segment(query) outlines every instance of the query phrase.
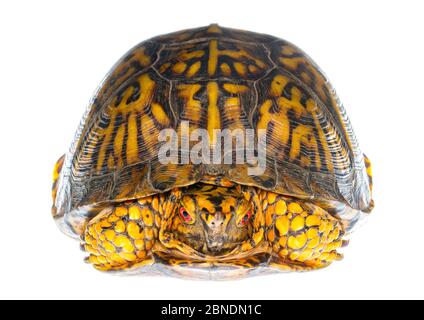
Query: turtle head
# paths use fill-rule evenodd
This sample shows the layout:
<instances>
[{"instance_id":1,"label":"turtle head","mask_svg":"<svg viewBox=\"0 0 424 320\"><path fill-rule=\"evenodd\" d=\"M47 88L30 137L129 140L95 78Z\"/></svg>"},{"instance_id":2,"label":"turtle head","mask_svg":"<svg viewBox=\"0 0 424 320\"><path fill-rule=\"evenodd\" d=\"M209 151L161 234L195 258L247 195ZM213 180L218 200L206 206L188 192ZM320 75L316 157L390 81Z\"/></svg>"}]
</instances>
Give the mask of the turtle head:
<instances>
[{"instance_id":1,"label":"turtle head","mask_svg":"<svg viewBox=\"0 0 424 320\"><path fill-rule=\"evenodd\" d=\"M214 256L224 255L232 251L249 238L251 230L252 205L236 187L230 188L202 184L187 188L182 192L179 204L176 209L177 210L172 222L174 237L181 242L200 253L207 255Z\"/></svg>"}]
</instances>

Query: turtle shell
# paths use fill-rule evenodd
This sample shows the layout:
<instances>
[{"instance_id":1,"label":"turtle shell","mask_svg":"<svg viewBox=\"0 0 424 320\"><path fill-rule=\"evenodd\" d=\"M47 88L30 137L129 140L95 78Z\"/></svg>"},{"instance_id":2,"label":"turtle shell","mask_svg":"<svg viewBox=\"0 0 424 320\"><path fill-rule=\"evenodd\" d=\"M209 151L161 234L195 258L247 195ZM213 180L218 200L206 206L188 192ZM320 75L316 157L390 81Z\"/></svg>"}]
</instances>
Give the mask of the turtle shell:
<instances>
[{"instance_id":1,"label":"turtle shell","mask_svg":"<svg viewBox=\"0 0 424 320\"><path fill-rule=\"evenodd\" d=\"M296 197L326 201L336 201L357 210L368 211L371 205L370 183L366 171L364 156L360 150L347 115L328 80L313 61L301 50L287 41L272 36L212 26L182 31L153 38L137 45L121 58L104 79L94 97L83 119L59 177L53 215L60 218L68 214L86 219L87 209L107 203L139 198L199 182L209 176L225 177L236 183L253 186ZM157 159L161 143L158 138L161 130L169 128L180 130L182 121L188 121L193 128L241 129L266 130L266 170L262 175L250 176L247 172L249 164L163 164Z\"/></svg>"}]
</instances>

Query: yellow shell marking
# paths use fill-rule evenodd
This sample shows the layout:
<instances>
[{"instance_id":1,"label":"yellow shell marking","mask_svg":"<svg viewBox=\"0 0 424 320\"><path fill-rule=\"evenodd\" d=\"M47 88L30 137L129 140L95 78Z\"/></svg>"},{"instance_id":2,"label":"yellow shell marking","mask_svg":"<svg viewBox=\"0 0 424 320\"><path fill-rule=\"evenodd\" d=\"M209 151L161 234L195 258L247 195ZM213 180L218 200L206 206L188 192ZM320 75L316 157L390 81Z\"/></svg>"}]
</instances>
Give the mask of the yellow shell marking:
<instances>
[{"instance_id":1,"label":"yellow shell marking","mask_svg":"<svg viewBox=\"0 0 424 320\"><path fill-rule=\"evenodd\" d=\"M315 101L311 98L306 101L306 108L302 105L301 100L302 94L300 90L293 85L290 90L291 100L281 95L291 80L282 75L278 75L273 78L269 91L269 96L273 98L265 100L259 108L260 117L256 128L268 130L269 123L273 123L273 130L269 133L272 144L278 146L290 146L290 150L288 150L288 157L292 160L299 159L302 166L307 167L313 165L319 170L322 168L322 158L319 154L324 153L326 167L330 171L334 170L331 153L326 134L322 128L317 115L318 110ZM296 124L289 119L288 114L290 110L294 111L295 118L310 115L314 120L314 126L310 126L302 124ZM335 141L332 150L339 150L340 158L347 158L347 152L344 148L340 148L335 145L340 142L340 138L336 133L334 127L329 129L334 132ZM278 112L271 108L276 103L278 106ZM322 148L322 152L318 143L318 138ZM305 147L305 151L301 150ZM292 135L289 134L292 130Z\"/></svg>"},{"instance_id":2,"label":"yellow shell marking","mask_svg":"<svg viewBox=\"0 0 424 320\"><path fill-rule=\"evenodd\" d=\"M139 61L143 66L147 66L151 64L151 60L150 56L149 56L145 53L145 49L144 47L134 53L134 55L133 59Z\"/></svg>"},{"instance_id":3,"label":"yellow shell marking","mask_svg":"<svg viewBox=\"0 0 424 320\"><path fill-rule=\"evenodd\" d=\"M56 197L57 196L58 182L60 175L65 159L65 155L64 155L56 162L53 173L53 178L52 195L53 203L55 203ZM54 216L56 213L56 208L53 206L52 212Z\"/></svg>"},{"instance_id":4,"label":"yellow shell marking","mask_svg":"<svg viewBox=\"0 0 424 320\"><path fill-rule=\"evenodd\" d=\"M190 60L194 58L200 58L204 56L205 52L204 50L196 50L191 52L183 51L178 57L178 59L184 61Z\"/></svg>"},{"instance_id":5,"label":"yellow shell marking","mask_svg":"<svg viewBox=\"0 0 424 320\"><path fill-rule=\"evenodd\" d=\"M104 96L107 97L110 93L121 85L132 74L137 70L132 65L140 65L144 67L150 66L152 61L151 57L146 53L146 47L139 47L134 50L131 57L124 63L119 64L110 76L101 90L98 95L98 97ZM110 83L113 78L115 82L114 84Z\"/></svg>"},{"instance_id":6,"label":"yellow shell marking","mask_svg":"<svg viewBox=\"0 0 424 320\"><path fill-rule=\"evenodd\" d=\"M257 125L257 130L268 130L268 126L271 122L274 123L274 129L272 134L271 139L279 142L284 145L288 144L289 139L290 135L290 122L287 115L287 110L282 110L281 112L274 114L270 112L273 103L272 100L266 100L260 107L259 111L260 113L260 119Z\"/></svg>"},{"instance_id":7,"label":"yellow shell marking","mask_svg":"<svg viewBox=\"0 0 424 320\"><path fill-rule=\"evenodd\" d=\"M155 82L146 74L142 74L137 80L140 87L140 92L138 100L127 103L128 98L133 95L135 90L132 86L123 93L120 104L115 107L116 99L112 101L112 105L108 107L110 120L108 126L104 129L99 129L99 136L104 138L100 148L97 163L97 171L101 171L105 162L110 166L123 165L122 156L122 149L124 137L125 123L118 129L115 128L115 122L118 115L125 119L128 115L128 131L126 143L127 147L126 151L127 162L130 164L140 161L138 156L139 150L137 131L137 114L143 114L146 107L152 98ZM116 147L115 152L115 157L118 162L117 164L112 160L106 158L107 151L111 144ZM94 144L99 140L98 136L94 139L86 139ZM118 131L113 142L112 140L114 129Z\"/></svg>"},{"instance_id":8,"label":"yellow shell marking","mask_svg":"<svg viewBox=\"0 0 424 320\"><path fill-rule=\"evenodd\" d=\"M218 61L219 52L218 49L218 44L217 40L211 40L209 46L209 53L208 70L208 74L211 76L215 74Z\"/></svg>"},{"instance_id":9,"label":"yellow shell marking","mask_svg":"<svg viewBox=\"0 0 424 320\"><path fill-rule=\"evenodd\" d=\"M247 72L246 66L242 63L238 62L234 62L234 64L233 64L235 69L241 76L245 76Z\"/></svg>"},{"instance_id":10,"label":"yellow shell marking","mask_svg":"<svg viewBox=\"0 0 424 320\"><path fill-rule=\"evenodd\" d=\"M223 119L224 117L229 125L227 125L227 129L231 130L240 129L244 129L245 127L241 120L242 115L241 110L242 112L241 104L239 96L244 93L248 92L249 88L247 86L228 83L223 84L223 89L228 92L232 94L237 95L237 97L230 97L225 99L223 111L224 113Z\"/></svg>"},{"instance_id":11,"label":"yellow shell marking","mask_svg":"<svg viewBox=\"0 0 424 320\"><path fill-rule=\"evenodd\" d=\"M178 92L178 96L184 99L186 105L184 109L184 115L186 120L192 121L197 124L201 118L202 110L201 102L195 99L194 100L194 96L201 88L201 84L184 84L182 85L178 85L177 88Z\"/></svg>"},{"instance_id":12,"label":"yellow shell marking","mask_svg":"<svg viewBox=\"0 0 424 320\"><path fill-rule=\"evenodd\" d=\"M190 78L196 75L200 69L202 63L199 61L196 62L190 66L186 74L188 78Z\"/></svg>"},{"instance_id":13,"label":"yellow shell marking","mask_svg":"<svg viewBox=\"0 0 424 320\"><path fill-rule=\"evenodd\" d=\"M156 103L152 103L152 113L154 117L159 123L165 127L169 127L170 125L170 120L166 113L161 105Z\"/></svg>"},{"instance_id":14,"label":"yellow shell marking","mask_svg":"<svg viewBox=\"0 0 424 320\"><path fill-rule=\"evenodd\" d=\"M137 123L136 114L132 113L129 117L128 122L128 128L127 149L127 161L130 163L135 163L139 161L138 152L138 144L137 127Z\"/></svg>"},{"instance_id":15,"label":"yellow shell marking","mask_svg":"<svg viewBox=\"0 0 424 320\"><path fill-rule=\"evenodd\" d=\"M222 63L220 66L220 68L222 72L225 76L230 76L231 74L231 70L230 66L226 63Z\"/></svg>"},{"instance_id":16,"label":"yellow shell marking","mask_svg":"<svg viewBox=\"0 0 424 320\"><path fill-rule=\"evenodd\" d=\"M207 90L209 99L208 104L208 121L207 128L209 135L211 145L214 146L216 142L216 135L214 130L221 129L221 118L219 110L217 103L218 103L218 99L219 91L218 84L215 82L210 82L207 86Z\"/></svg>"},{"instance_id":17,"label":"yellow shell marking","mask_svg":"<svg viewBox=\"0 0 424 320\"><path fill-rule=\"evenodd\" d=\"M251 55L245 50L241 48L238 50L219 50L218 45L218 40L215 39L210 41L209 46L208 74L211 76L215 75L219 61L219 56L226 56L231 58L235 60L233 64L235 70L239 75L243 77L247 75L247 71L251 72L256 73L258 68L265 69L266 65L263 61ZM253 61L257 65L249 68L242 62L238 60L245 58ZM224 75L228 75L232 72L227 64L221 64L220 67L224 74ZM252 70L252 67L257 68Z\"/></svg>"},{"instance_id":18,"label":"yellow shell marking","mask_svg":"<svg viewBox=\"0 0 424 320\"><path fill-rule=\"evenodd\" d=\"M319 97L324 103L328 103L337 109L338 102L333 90L322 73L318 71L317 67L310 63L307 57L304 57L302 52L296 48L285 45L281 46L281 54L283 55L278 58L280 64L284 67L294 72L298 71L300 65L305 71L301 73L302 80L310 86L317 92ZM342 123L344 121L340 113L337 111L338 120ZM346 137L350 135L349 134L344 126L342 128ZM350 140L348 139L349 148L353 149L353 147ZM287 57L284 55L294 55L294 57ZM303 55L300 58L297 54ZM326 94L330 91L330 95Z\"/></svg>"},{"instance_id":19,"label":"yellow shell marking","mask_svg":"<svg viewBox=\"0 0 424 320\"><path fill-rule=\"evenodd\" d=\"M207 33L218 33L218 34L222 33L222 29L216 24L211 24L213 25L210 25L207 31Z\"/></svg>"},{"instance_id":20,"label":"yellow shell marking","mask_svg":"<svg viewBox=\"0 0 424 320\"><path fill-rule=\"evenodd\" d=\"M175 64L172 68L173 72L179 74L183 73L186 69L187 68L187 64L183 62L179 62Z\"/></svg>"}]
</instances>

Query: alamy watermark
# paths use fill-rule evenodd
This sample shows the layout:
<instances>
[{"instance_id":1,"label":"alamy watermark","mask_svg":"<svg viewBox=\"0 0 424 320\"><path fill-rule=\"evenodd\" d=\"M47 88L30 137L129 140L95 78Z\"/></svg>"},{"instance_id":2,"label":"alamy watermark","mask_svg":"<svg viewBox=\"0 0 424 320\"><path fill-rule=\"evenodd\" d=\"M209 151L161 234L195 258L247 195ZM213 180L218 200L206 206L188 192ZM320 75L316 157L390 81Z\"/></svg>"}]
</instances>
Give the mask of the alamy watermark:
<instances>
[{"instance_id":1,"label":"alamy watermark","mask_svg":"<svg viewBox=\"0 0 424 320\"><path fill-rule=\"evenodd\" d=\"M236 129L232 130L226 129L222 130L218 129L213 129L211 133L207 129L199 128L190 130L190 125L188 121L182 121L179 132L173 129L162 129L159 135L159 141L162 142L158 155L158 160L163 164L212 164L216 165L223 164L238 164L236 165L248 164L248 175L255 176L262 175L266 169L266 130L262 129L257 130L251 129Z\"/></svg>"}]
</instances>

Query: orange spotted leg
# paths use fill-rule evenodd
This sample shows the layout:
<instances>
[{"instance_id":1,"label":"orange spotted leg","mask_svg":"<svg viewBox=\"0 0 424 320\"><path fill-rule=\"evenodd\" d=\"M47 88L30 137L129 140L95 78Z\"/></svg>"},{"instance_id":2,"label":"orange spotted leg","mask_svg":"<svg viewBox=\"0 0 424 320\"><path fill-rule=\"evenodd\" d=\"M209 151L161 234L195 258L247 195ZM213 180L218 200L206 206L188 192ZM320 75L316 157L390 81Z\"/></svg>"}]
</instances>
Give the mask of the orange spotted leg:
<instances>
[{"instance_id":1,"label":"orange spotted leg","mask_svg":"<svg viewBox=\"0 0 424 320\"><path fill-rule=\"evenodd\" d=\"M82 247L90 256L85 260L94 265L95 268L104 271L130 269L152 264L151 251L158 234L158 227L160 223L159 204L159 196L152 196L135 201L129 201L105 208L98 216L89 223L83 236L83 242Z\"/></svg>"},{"instance_id":2,"label":"orange spotted leg","mask_svg":"<svg viewBox=\"0 0 424 320\"><path fill-rule=\"evenodd\" d=\"M306 270L322 268L329 265L332 261L342 259L342 255L336 251L346 243L342 239L344 235L344 231L341 222L319 207L310 203L296 199L275 194L271 192L264 192L267 194L262 197L266 223L266 237L272 247L272 255L271 266L284 270Z\"/></svg>"}]
</instances>

